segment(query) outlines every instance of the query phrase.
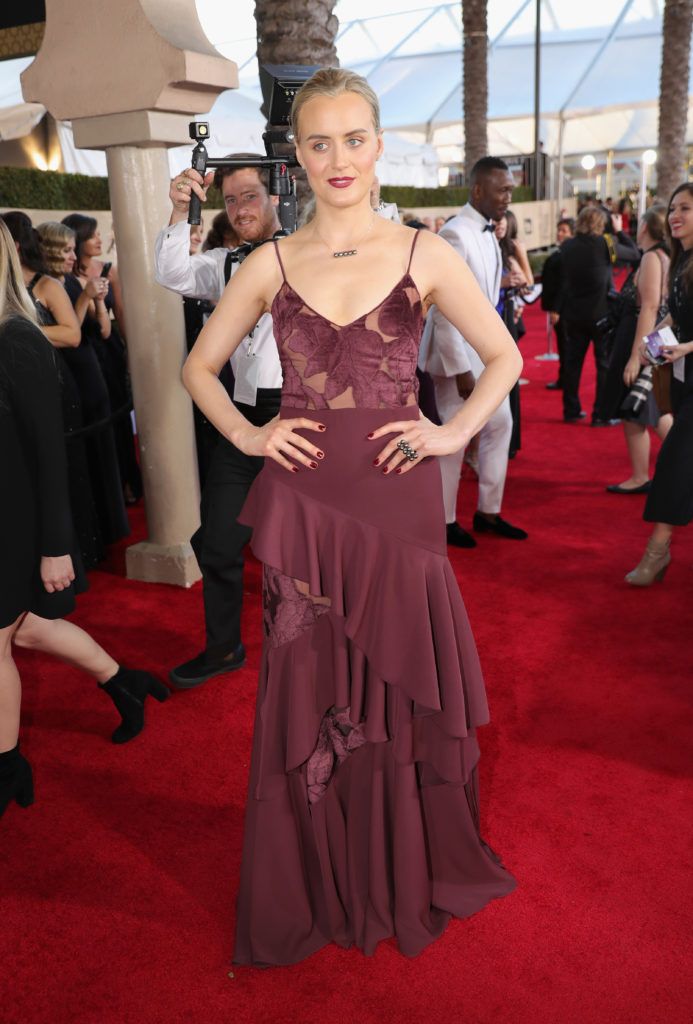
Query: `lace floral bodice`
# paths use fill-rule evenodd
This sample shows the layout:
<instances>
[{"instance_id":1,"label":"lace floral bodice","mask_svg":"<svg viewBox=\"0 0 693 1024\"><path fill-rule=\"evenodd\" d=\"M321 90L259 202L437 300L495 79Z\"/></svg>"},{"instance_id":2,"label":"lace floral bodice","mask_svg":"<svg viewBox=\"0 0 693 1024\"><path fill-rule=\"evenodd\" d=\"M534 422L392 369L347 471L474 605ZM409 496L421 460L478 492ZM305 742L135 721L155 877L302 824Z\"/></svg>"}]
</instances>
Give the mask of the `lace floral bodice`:
<instances>
[{"instance_id":1,"label":"lace floral bodice","mask_svg":"<svg viewBox=\"0 0 693 1024\"><path fill-rule=\"evenodd\" d=\"M379 408L416 405L418 390L416 367L423 324L421 299L409 270L376 307L345 326L334 324L308 305L287 282L276 241L276 249L284 280L273 301L272 310L274 330L283 372L282 402L295 408Z\"/></svg>"}]
</instances>

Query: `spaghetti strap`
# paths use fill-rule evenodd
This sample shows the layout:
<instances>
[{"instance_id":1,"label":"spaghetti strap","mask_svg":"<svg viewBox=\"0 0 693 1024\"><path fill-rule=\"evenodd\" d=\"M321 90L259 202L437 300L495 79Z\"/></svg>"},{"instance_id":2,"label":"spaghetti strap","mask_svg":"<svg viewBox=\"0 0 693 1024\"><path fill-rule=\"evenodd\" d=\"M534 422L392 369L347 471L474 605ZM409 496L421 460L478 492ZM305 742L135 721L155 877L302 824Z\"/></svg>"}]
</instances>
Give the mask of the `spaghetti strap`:
<instances>
[{"instance_id":1,"label":"spaghetti strap","mask_svg":"<svg viewBox=\"0 0 693 1024\"><path fill-rule=\"evenodd\" d=\"M287 280L284 267L279 251L278 244L278 240L273 239L275 250L279 264L281 270L284 283L288 283Z\"/></svg>"},{"instance_id":2,"label":"spaghetti strap","mask_svg":"<svg viewBox=\"0 0 693 1024\"><path fill-rule=\"evenodd\" d=\"M407 267L406 274L409 274L413 258L415 246L420 233L421 229L416 229L410 252L409 261Z\"/></svg>"}]
</instances>

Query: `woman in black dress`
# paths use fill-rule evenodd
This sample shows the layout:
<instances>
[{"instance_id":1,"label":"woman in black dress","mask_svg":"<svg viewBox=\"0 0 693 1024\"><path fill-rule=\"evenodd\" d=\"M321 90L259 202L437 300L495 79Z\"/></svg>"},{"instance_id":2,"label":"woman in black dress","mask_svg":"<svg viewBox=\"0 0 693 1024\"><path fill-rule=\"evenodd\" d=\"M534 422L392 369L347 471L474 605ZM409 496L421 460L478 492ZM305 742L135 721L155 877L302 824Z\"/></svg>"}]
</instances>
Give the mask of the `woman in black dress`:
<instances>
[{"instance_id":1,"label":"woman in black dress","mask_svg":"<svg viewBox=\"0 0 693 1024\"><path fill-rule=\"evenodd\" d=\"M73 529L70 513L58 377L54 351L37 325L36 311L25 287L14 243L4 223L0 221L0 477L6 484L0 504L0 783L0 815L12 799L26 807L34 800L31 767L20 753L18 741L21 683L12 655L12 643L52 654L94 676L120 712L122 721L111 738L118 743L126 742L142 730L144 701L149 692L161 701L169 695L165 685L147 673L123 668L83 630L62 618L74 609Z\"/></svg>"},{"instance_id":2,"label":"woman in black dress","mask_svg":"<svg viewBox=\"0 0 693 1024\"><path fill-rule=\"evenodd\" d=\"M103 543L109 544L127 536L130 530L124 501L113 428L110 419L112 408L108 388L98 356L97 347L102 337L110 332L110 319L104 303L108 283L98 277L82 288L71 271L67 271L64 254L67 247L76 245L74 232L62 223L46 222L37 226L42 252L48 271L63 283L73 305L81 331L81 343L77 348L65 350L64 357L74 378L79 394L89 465L89 474Z\"/></svg>"},{"instance_id":3,"label":"woman in black dress","mask_svg":"<svg viewBox=\"0 0 693 1024\"><path fill-rule=\"evenodd\" d=\"M627 583L637 586L648 586L663 579L671 559L670 545L674 527L686 525L693 519L693 200L693 183L684 183L675 190L669 203L667 218L671 249L669 300L669 314L658 327L671 326L680 344L665 348L665 359L673 368L671 388L674 422L660 450L643 518L655 524L641 562L626 577Z\"/></svg>"},{"instance_id":4,"label":"woman in black dress","mask_svg":"<svg viewBox=\"0 0 693 1024\"><path fill-rule=\"evenodd\" d=\"M517 218L509 209L504 216L496 223L495 232L501 251L503 276L497 310L512 337L517 344L526 331L522 319L522 307L516 303L515 299L532 286L534 281L525 246L519 241ZM513 387L509 395L513 426L509 449L511 459L521 447L521 422L520 385L518 381ZM522 280L519 284L512 284L521 276Z\"/></svg>"},{"instance_id":5,"label":"woman in black dress","mask_svg":"<svg viewBox=\"0 0 693 1024\"><path fill-rule=\"evenodd\" d=\"M103 558L105 551L89 475L89 465L83 430L84 424L79 390L64 351L81 345L81 329L70 300L62 284L49 273L45 265L38 235L27 215L17 210L2 216L15 242L26 287L35 305L43 332L56 350L57 365L61 391L63 424L65 433L70 503L82 564L85 569L94 568ZM66 272L70 273L75 260L74 241L68 240L64 250L59 257Z\"/></svg>"},{"instance_id":6,"label":"woman in black dress","mask_svg":"<svg viewBox=\"0 0 693 1024\"><path fill-rule=\"evenodd\" d=\"M116 267L101 262L102 244L97 222L93 217L75 213L64 218L62 223L75 232L76 252L77 258L69 287L76 283L84 290L91 282L105 279L106 289L103 299L103 309L97 304L95 318L87 316L82 328L89 333L107 385L113 417L113 428L120 475L126 504L135 504L142 496L142 480L136 452L130 412L132 408L131 391L125 343L125 320L120 283Z\"/></svg>"},{"instance_id":7,"label":"woman in black dress","mask_svg":"<svg viewBox=\"0 0 693 1024\"><path fill-rule=\"evenodd\" d=\"M669 252L666 237L666 208L653 206L643 215L638 230L638 243L643 252L641 263L628 277L620 292L620 307L607 376L605 406L607 417L622 419L632 474L621 483L607 486L607 492L618 494L643 494L649 492L650 440L649 427L663 440L672 425L672 415L661 413L652 389L648 398L637 411L630 411L622 405L643 367L641 359L642 338L654 330L655 324L661 321L667 313L667 282L669 267Z\"/></svg>"}]
</instances>

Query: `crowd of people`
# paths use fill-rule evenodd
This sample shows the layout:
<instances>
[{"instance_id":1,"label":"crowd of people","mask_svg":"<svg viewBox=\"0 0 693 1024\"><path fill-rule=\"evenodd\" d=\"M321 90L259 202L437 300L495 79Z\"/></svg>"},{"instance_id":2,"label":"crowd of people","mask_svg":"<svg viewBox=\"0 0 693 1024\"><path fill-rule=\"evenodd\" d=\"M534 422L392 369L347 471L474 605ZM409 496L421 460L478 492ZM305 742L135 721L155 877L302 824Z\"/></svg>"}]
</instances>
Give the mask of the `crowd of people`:
<instances>
[{"instance_id":1,"label":"crowd of people","mask_svg":"<svg viewBox=\"0 0 693 1024\"><path fill-rule=\"evenodd\" d=\"M200 526L192 540L203 578L205 646L168 673L175 689L188 690L246 663L241 628L244 549L249 540L262 563L265 634L241 884L235 961L247 963L292 963L332 940L371 951L379 939L396 933L403 951L414 954L435 938L450 915L463 916L512 890L515 881L479 837L475 727L487 722L484 691L469 628L446 556L446 544L471 549L484 533L519 542L529 533L501 516L509 461L521 448L520 388L522 313L535 281L510 205L514 181L504 161L486 156L471 169L469 202L453 217L417 223L380 203L373 177L382 146L377 99L366 82L351 72L325 68L299 91L292 111L299 157L313 190L314 203L297 234L283 237L266 171L256 166L223 166L204 177L189 168L170 183L171 217L156 239L156 280L183 298L189 355L182 377L196 404L195 428L202 493ZM11 647L33 647L76 665L95 678L121 715L113 742L126 742L142 731L146 696L165 701L169 688L150 674L124 667L66 617L107 544L128 535L127 504L140 500L142 488L132 427L125 318L117 270L103 261L96 220L79 214L33 226L25 214L14 211L0 221L0 469L13 483L13 499L3 505L0 541L6 574L0 594L0 815L13 798L24 807L33 799L31 767L19 750L20 682ZM693 184L681 184L666 206L651 206L630 238L626 205L617 213L592 202L557 226L557 247L543 266L542 304L557 336L563 420L574 427L587 417L580 403L580 372L591 345L598 374L591 426L623 426L631 475L606 489L617 495L648 494L644 518L654 524L644 555L625 580L646 587L666 573L673 530L693 519ZM352 791L370 792L376 778L385 778L383 832L409 865L405 884L393 874L383 846L346 870L340 850L341 806ZM207 234L187 223L191 195L204 199L213 179L225 202ZM470 532L456 520L463 458L477 468L478 500ZM461 834L470 860L452 881L447 876ZM369 833L364 811L347 822L352 837ZM650 430L663 442L650 480ZM612 286L616 264L632 268L619 293ZM254 250L242 261L233 250L250 242ZM658 348L642 342L668 327ZM394 921L391 896L396 890L402 913ZM286 896L280 906L272 897L278 883ZM369 883L375 857L383 871ZM431 875L440 901L431 907ZM293 761L282 745L291 732Z\"/></svg>"}]
</instances>

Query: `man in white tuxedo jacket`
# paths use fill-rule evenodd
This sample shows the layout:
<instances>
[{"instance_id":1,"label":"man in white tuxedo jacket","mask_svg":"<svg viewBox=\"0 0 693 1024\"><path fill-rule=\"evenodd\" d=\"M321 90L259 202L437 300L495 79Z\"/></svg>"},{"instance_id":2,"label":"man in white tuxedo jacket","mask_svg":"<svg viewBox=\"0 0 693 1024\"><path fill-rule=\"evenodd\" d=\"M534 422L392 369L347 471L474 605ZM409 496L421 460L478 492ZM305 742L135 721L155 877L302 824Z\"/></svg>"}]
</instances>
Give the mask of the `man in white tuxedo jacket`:
<instances>
[{"instance_id":1,"label":"man in white tuxedo jacket","mask_svg":"<svg viewBox=\"0 0 693 1024\"><path fill-rule=\"evenodd\" d=\"M512 195L513 182L506 163L496 158L486 157L476 163L470 175L470 198L459 214L445 223L440 233L464 258L486 296L494 306L498 305L502 274L501 252L494 231L494 221L499 220L507 211ZM429 313L420 366L433 377L437 409L443 424L451 419L459 410L469 396L484 367L477 353L434 305ZM503 520L500 515L507 469L512 422L509 401L507 397L479 434L478 465L478 506L473 523L475 532L491 531L511 539L525 539L527 533ZM448 542L461 547L475 547L477 541L456 522L457 495L464 450L440 458ZM509 280L503 284L522 283Z\"/></svg>"}]
</instances>

